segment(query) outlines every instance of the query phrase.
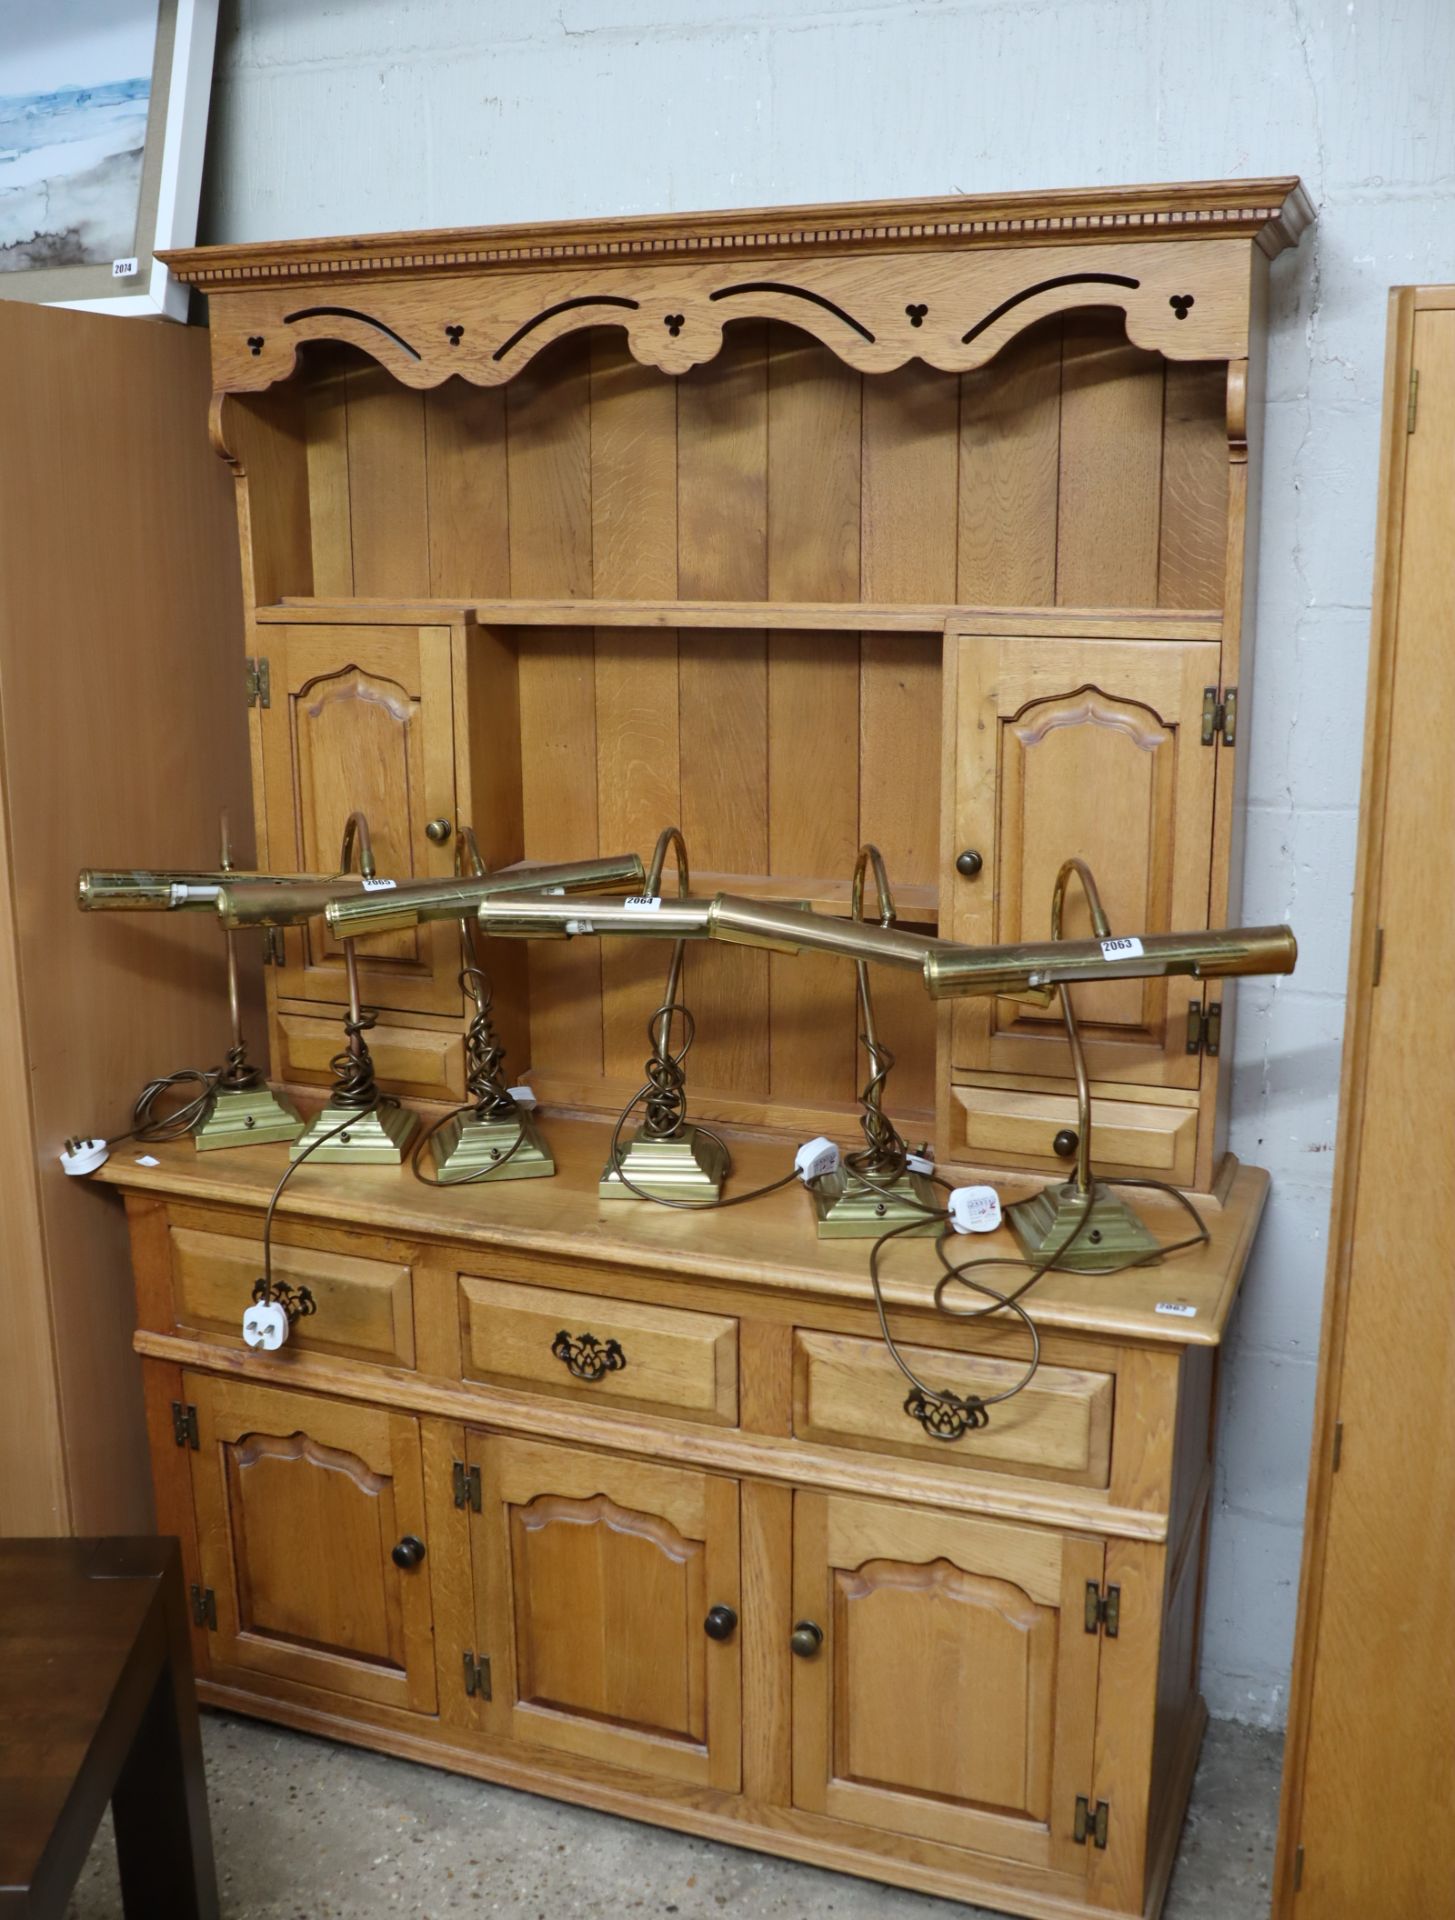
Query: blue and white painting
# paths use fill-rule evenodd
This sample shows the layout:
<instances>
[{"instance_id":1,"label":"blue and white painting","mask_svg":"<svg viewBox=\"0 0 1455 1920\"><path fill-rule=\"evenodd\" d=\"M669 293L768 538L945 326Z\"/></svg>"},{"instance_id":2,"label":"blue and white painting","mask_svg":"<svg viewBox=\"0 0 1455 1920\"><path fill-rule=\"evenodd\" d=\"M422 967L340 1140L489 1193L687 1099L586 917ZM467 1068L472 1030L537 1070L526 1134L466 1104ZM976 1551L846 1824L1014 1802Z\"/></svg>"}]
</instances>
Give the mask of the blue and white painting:
<instances>
[{"instance_id":1,"label":"blue and white painting","mask_svg":"<svg viewBox=\"0 0 1455 1920\"><path fill-rule=\"evenodd\" d=\"M134 252L158 19L158 0L0 0L0 272L113 262Z\"/></svg>"}]
</instances>

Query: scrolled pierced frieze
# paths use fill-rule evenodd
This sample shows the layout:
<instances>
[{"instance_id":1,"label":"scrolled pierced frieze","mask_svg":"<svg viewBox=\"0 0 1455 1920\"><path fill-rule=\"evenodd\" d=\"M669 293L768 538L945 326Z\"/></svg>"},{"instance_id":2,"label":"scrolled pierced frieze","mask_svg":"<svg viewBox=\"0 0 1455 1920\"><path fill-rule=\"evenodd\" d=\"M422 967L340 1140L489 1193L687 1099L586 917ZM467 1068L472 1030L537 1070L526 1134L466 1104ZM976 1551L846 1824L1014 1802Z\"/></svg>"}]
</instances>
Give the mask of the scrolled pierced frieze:
<instances>
[{"instance_id":1,"label":"scrolled pierced frieze","mask_svg":"<svg viewBox=\"0 0 1455 1920\"><path fill-rule=\"evenodd\" d=\"M404 385L423 390L456 375L478 386L502 385L555 340L586 327L620 327L636 360L672 376L684 373L717 355L728 323L748 319L780 321L804 330L861 373L890 372L916 359L942 371L961 372L987 363L1015 334L1050 315L1084 307L1113 307L1123 312L1131 341L1179 360L1234 360L1248 353L1247 241L1231 239L1199 243L1161 242L808 258L761 272L740 261L562 269L380 282L353 287L349 301L316 297L317 287L256 288L219 295L213 302L215 384L223 391L257 392L294 373L300 350L312 341L344 341L368 353Z\"/></svg>"}]
</instances>

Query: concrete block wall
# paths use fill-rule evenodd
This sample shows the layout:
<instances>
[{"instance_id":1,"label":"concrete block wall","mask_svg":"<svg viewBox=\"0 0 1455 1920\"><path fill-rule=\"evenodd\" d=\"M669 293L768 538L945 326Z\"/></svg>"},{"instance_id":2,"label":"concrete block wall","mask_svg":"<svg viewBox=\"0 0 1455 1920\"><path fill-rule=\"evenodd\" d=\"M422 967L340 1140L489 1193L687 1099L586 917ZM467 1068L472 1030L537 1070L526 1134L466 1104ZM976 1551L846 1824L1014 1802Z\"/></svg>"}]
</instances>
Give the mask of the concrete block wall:
<instances>
[{"instance_id":1,"label":"concrete block wall","mask_svg":"<svg viewBox=\"0 0 1455 1920\"><path fill-rule=\"evenodd\" d=\"M1283 1718L1293 1628L1331 1183L1359 782L1386 298L1391 283L1455 280L1455 6L1441 0L757 0L223 0L201 235L214 241L823 200L1300 172L1319 209L1313 235L1275 267L1255 681L1245 711L1253 727L1243 914L1249 922L1291 921L1303 953L1292 980L1244 986L1238 1025L1234 1150L1273 1171L1273 1196L1227 1357L1203 1680L1214 1713L1275 1725Z\"/></svg>"}]
</instances>

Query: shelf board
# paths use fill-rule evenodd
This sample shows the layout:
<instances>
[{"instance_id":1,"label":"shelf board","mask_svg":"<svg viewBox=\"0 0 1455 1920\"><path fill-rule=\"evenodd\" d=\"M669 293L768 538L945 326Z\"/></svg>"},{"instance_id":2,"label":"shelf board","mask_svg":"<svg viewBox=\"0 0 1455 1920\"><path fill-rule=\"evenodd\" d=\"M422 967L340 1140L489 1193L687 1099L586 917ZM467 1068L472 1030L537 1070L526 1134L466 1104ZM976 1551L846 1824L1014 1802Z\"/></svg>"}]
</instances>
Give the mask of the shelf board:
<instances>
[{"instance_id":1,"label":"shelf board","mask_svg":"<svg viewBox=\"0 0 1455 1920\"><path fill-rule=\"evenodd\" d=\"M438 623L471 615L480 625L526 627L611 627L653 629L760 629L941 634L949 618L964 618L975 610L951 605L894 605L847 602L790 603L755 601L728 602L667 600L511 599L489 601L291 598L257 610L257 621L267 624L337 623L350 621L413 624Z\"/></svg>"}]
</instances>

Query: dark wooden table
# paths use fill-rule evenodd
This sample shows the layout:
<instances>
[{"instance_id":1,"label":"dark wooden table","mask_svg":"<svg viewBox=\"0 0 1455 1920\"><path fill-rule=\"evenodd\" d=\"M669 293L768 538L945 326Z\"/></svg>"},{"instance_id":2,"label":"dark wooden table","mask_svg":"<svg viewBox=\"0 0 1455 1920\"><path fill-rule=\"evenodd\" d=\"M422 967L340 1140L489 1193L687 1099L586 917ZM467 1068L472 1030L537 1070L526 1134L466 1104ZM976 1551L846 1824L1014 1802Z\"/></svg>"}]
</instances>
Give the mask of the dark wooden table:
<instances>
[{"instance_id":1,"label":"dark wooden table","mask_svg":"<svg viewBox=\"0 0 1455 1920\"><path fill-rule=\"evenodd\" d=\"M124 1908L129 1920L216 1920L219 1912L179 1551L174 1539L0 1540L0 1917L51 1920L63 1915L107 1803L112 1804Z\"/></svg>"}]
</instances>

